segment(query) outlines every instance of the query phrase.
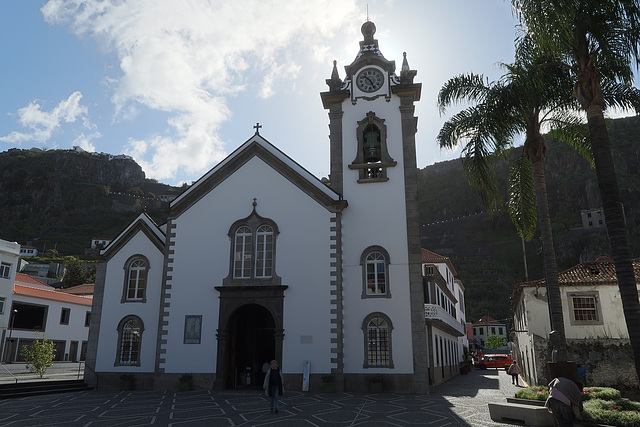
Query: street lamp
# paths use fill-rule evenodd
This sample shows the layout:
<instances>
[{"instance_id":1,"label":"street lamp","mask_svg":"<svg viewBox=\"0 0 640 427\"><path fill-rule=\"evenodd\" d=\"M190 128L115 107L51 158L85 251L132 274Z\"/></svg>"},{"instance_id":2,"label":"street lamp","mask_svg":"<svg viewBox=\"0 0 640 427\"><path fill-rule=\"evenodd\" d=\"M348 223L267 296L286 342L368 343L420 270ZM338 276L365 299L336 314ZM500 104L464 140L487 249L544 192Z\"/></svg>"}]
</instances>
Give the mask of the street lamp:
<instances>
[{"instance_id":1,"label":"street lamp","mask_svg":"<svg viewBox=\"0 0 640 427\"><path fill-rule=\"evenodd\" d=\"M7 349L9 353L7 358L7 362L11 363L12 362L12 358L13 348L11 344L12 340L12 333L16 315L17 315L18 311L15 307L14 309L12 309L10 313L9 330L9 336L8 340Z\"/></svg>"}]
</instances>

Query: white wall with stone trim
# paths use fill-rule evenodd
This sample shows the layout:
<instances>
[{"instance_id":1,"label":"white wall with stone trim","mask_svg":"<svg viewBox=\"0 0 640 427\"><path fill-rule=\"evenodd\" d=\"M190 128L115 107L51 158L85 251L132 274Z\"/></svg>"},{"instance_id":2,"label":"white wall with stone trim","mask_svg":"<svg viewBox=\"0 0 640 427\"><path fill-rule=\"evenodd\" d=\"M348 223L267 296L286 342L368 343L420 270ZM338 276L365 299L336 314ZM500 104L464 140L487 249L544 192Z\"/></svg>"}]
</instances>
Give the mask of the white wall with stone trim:
<instances>
[{"instance_id":1,"label":"white wall with stone trim","mask_svg":"<svg viewBox=\"0 0 640 427\"><path fill-rule=\"evenodd\" d=\"M220 294L213 287L222 285L223 279L229 275L230 259L233 241L228 235L230 228L236 221L248 217L252 212L253 198L257 199L256 213L262 217L272 220L278 226L279 234L276 239L275 273L282 278L282 285L287 285L284 301L284 336L282 369L284 373L301 373L304 360L311 360L313 371L330 372L330 290L330 220L334 215L258 157L254 157L173 221L177 235L174 245L172 283L166 353L165 372L183 372L187 363L192 372L215 372L217 345L216 337ZM184 318L185 314L203 314L202 345L183 344ZM312 337L312 344L300 344L300 336ZM208 248L196 252L193 248Z\"/></svg>"},{"instance_id":2,"label":"white wall with stone trim","mask_svg":"<svg viewBox=\"0 0 640 427\"><path fill-rule=\"evenodd\" d=\"M155 368L158 321L164 259L164 255L149 239L142 231L138 231L127 243L108 260L105 275L105 285L96 359L95 372L154 372ZM141 340L140 359L140 366L114 366L118 344L118 326L120 321L128 315L136 315L142 320L144 327ZM127 273L125 266L130 257L139 254L144 255L149 261L149 268L146 287L146 302L121 302L123 294Z\"/></svg>"}]
</instances>

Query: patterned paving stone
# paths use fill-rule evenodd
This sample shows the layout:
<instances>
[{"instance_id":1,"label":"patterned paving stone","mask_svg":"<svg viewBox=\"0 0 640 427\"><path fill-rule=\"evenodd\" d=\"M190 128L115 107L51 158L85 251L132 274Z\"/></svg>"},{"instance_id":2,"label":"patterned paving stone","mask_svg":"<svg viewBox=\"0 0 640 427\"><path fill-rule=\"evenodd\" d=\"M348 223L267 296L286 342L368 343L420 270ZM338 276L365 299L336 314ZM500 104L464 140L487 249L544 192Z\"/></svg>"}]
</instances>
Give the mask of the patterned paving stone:
<instances>
[{"instance_id":1,"label":"patterned paving stone","mask_svg":"<svg viewBox=\"0 0 640 427\"><path fill-rule=\"evenodd\" d=\"M261 390L246 390L215 392L204 390L185 392L139 391L124 392L102 391L90 391L15 399L0 400L0 426L32 427L49 426L91 427L138 426L181 426L234 427L275 426L290 427L366 426L395 427L426 426L449 427L485 427L508 426L491 421L487 406L489 402L503 401L514 394L518 388L510 384L510 377L501 371L473 371L469 375L459 376L432 390L430 395L405 395L394 393L375 394L363 393L339 393L331 394L288 391L281 397L279 414L269 413L269 400Z\"/></svg>"}]
</instances>

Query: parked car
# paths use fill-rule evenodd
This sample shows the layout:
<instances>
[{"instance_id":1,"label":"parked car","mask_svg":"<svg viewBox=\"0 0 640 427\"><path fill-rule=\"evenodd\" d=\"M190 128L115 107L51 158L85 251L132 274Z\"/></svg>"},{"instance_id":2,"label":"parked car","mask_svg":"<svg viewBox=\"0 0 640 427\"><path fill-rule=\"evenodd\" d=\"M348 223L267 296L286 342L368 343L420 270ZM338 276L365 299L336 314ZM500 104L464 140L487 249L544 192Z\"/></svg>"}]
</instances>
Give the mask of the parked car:
<instances>
[{"instance_id":1,"label":"parked car","mask_svg":"<svg viewBox=\"0 0 640 427\"><path fill-rule=\"evenodd\" d=\"M483 369L491 368L502 369L507 365L513 364L513 361L509 355L484 355L477 363L478 368Z\"/></svg>"}]
</instances>

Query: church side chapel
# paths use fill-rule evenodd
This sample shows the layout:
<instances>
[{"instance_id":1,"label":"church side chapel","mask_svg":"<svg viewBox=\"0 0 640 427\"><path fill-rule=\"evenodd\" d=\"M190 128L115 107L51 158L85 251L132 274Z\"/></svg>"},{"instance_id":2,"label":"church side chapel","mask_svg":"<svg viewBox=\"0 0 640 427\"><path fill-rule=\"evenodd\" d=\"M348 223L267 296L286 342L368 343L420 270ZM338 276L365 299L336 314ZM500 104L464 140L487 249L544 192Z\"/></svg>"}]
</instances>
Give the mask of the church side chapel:
<instances>
[{"instance_id":1,"label":"church side chapel","mask_svg":"<svg viewBox=\"0 0 640 427\"><path fill-rule=\"evenodd\" d=\"M429 386L419 224L414 105L422 93L405 55L398 76L395 63L384 58L374 36L376 26L370 20L362 25L363 40L354 62L345 66L344 81L340 77L336 61L321 100L329 118L330 185L320 181L261 135L257 124L253 136L171 202L167 224L159 225L143 212L103 252L97 275L85 379L100 388L117 388L122 376L133 379L136 389L177 389L180 376L190 374L196 389L232 389L262 386L262 365L275 358L283 369L285 388L302 391L304 382L311 391L322 391L322 376L332 375L338 391L369 391L372 378L382 378L384 391L427 393Z\"/></svg>"}]
</instances>

